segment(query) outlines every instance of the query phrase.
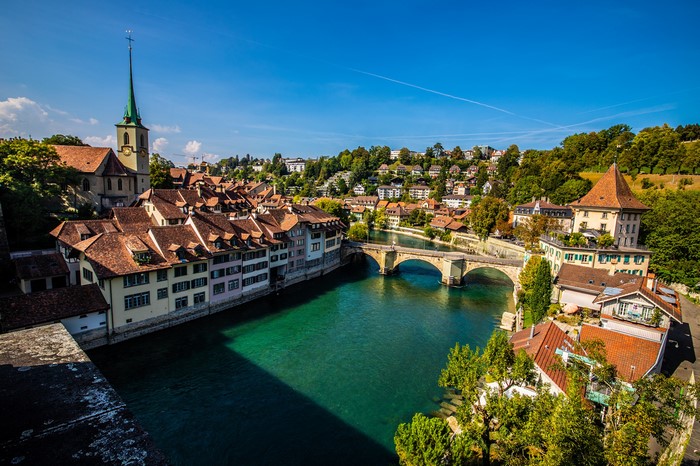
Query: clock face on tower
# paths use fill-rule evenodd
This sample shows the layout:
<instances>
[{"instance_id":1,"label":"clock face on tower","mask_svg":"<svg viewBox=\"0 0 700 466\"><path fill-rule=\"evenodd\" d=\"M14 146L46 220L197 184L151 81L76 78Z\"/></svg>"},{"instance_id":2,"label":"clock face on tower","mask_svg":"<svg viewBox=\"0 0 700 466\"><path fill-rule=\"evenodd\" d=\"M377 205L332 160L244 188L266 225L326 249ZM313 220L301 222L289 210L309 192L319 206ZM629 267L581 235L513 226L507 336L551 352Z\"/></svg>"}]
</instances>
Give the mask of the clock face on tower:
<instances>
[{"instance_id":1,"label":"clock face on tower","mask_svg":"<svg viewBox=\"0 0 700 466\"><path fill-rule=\"evenodd\" d=\"M147 154L147 150L144 148L143 148L139 151L139 155L144 156L148 155Z\"/></svg>"},{"instance_id":2,"label":"clock face on tower","mask_svg":"<svg viewBox=\"0 0 700 466\"><path fill-rule=\"evenodd\" d=\"M129 147L123 147L122 149L122 153L126 156L130 156L132 152L131 148Z\"/></svg>"}]
</instances>

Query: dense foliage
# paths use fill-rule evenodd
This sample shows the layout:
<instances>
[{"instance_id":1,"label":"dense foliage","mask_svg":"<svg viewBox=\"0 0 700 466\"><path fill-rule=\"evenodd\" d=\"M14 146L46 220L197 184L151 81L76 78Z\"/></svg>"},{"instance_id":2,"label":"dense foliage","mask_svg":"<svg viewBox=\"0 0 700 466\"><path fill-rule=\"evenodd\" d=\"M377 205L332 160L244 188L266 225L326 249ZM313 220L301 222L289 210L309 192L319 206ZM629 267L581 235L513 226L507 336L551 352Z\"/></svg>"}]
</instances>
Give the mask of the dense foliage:
<instances>
[{"instance_id":1,"label":"dense foliage","mask_svg":"<svg viewBox=\"0 0 700 466\"><path fill-rule=\"evenodd\" d=\"M51 226L51 219L48 214L59 209L61 204L59 197L64 193L68 184L77 184L77 171L63 164L52 145L32 140L16 139L17 140L0 141L0 197L9 239L14 246L34 246L45 237Z\"/></svg>"},{"instance_id":2,"label":"dense foliage","mask_svg":"<svg viewBox=\"0 0 700 466\"><path fill-rule=\"evenodd\" d=\"M651 260L651 268L664 280L670 282L679 282L693 287L700 282L700 192L679 190L671 192L648 191L640 199L652 209L642 216L642 241L654 251Z\"/></svg>"},{"instance_id":3,"label":"dense foliage","mask_svg":"<svg viewBox=\"0 0 700 466\"><path fill-rule=\"evenodd\" d=\"M458 344L448 353L448 361L439 378L439 386L457 390L462 394L464 403L458 407L455 415L459 430L450 436L446 420L416 415L410 423L400 425L395 436L396 449L402 464L411 465L459 464L464 465L577 465L594 466L608 464L613 466L650 464L648 445L651 437L663 447L682 428L681 414L693 414L695 410L688 395L695 392L694 387L661 374L632 383L633 391L614 381L614 367L611 371L597 341L587 348L589 357L601 359L602 363L593 368L583 363L574 363L567 367L567 395L554 396L545 386L540 386L532 397L514 393L504 395L510 387L534 383L536 378L533 361L522 350L516 354L505 333L495 332L483 351ZM605 380L612 389L609 406L603 417L581 396L591 371L601 380Z\"/></svg>"},{"instance_id":4,"label":"dense foliage","mask_svg":"<svg viewBox=\"0 0 700 466\"><path fill-rule=\"evenodd\" d=\"M157 189L173 189L173 180L170 174L170 168L174 168L174 164L170 161L164 158L157 153L151 155L149 168L150 182L152 188Z\"/></svg>"}]
</instances>

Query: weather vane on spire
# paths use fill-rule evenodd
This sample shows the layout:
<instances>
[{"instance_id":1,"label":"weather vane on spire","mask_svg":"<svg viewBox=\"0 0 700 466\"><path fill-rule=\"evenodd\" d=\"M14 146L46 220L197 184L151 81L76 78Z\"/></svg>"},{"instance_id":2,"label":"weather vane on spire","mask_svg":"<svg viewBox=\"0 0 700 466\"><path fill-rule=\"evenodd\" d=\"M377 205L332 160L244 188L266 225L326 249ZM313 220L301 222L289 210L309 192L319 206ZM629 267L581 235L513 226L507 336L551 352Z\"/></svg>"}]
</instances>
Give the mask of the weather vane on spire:
<instances>
[{"instance_id":1,"label":"weather vane on spire","mask_svg":"<svg viewBox=\"0 0 700 466\"><path fill-rule=\"evenodd\" d=\"M128 45L130 52L132 49L132 42L135 40L131 38L132 30L126 30L126 33L128 33L128 37L126 37L126 38L129 43L129 45Z\"/></svg>"}]
</instances>

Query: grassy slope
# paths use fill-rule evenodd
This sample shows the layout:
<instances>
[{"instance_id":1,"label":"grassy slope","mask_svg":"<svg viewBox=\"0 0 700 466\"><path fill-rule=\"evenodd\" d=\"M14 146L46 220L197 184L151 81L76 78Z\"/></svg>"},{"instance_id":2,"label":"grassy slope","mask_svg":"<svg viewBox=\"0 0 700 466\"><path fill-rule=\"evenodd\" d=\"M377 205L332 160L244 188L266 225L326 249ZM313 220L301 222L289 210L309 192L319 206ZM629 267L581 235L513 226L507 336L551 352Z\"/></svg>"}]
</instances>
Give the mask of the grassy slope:
<instances>
[{"instance_id":1,"label":"grassy slope","mask_svg":"<svg viewBox=\"0 0 700 466\"><path fill-rule=\"evenodd\" d=\"M623 176L634 192L642 192L642 184L641 180L644 178L648 178L654 185L651 189L658 188L663 182L665 190L676 190L678 187L678 182L683 178L688 178L692 180L693 184L684 186L686 190L700 190L700 175L665 175L647 174L643 175L638 175L636 181L632 181L631 177L627 175ZM585 179L591 180L594 185L603 175L603 173L587 172L583 172L579 175Z\"/></svg>"}]
</instances>

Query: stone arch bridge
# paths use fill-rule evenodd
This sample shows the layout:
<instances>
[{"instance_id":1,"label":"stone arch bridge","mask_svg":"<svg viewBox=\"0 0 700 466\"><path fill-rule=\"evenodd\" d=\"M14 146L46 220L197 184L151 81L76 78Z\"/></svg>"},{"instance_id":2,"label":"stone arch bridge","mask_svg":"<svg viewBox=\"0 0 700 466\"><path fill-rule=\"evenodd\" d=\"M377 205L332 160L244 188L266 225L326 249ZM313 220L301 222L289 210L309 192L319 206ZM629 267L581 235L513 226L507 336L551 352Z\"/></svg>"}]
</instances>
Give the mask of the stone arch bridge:
<instances>
[{"instance_id":1,"label":"stone arch bridge","mask_svg":"<svg viewBox=\"0 0 700 466\"><path fill-rule=\"evenodd\" d=\"M480 268L491 268L501 271L512 281L516 294L519 287L519 275L522 269L522 260L516 259L505 259L476 255L471 255L458 252L444 252L368 243L348 242L343 244L343 253L345 257L360 253L372 257L379 265L380 274L389 275L397 272L400 263L410 260L418 260L431 264L441 272L442 276L441 282L448 286L460 286L463 282L464 276L471 271Z\"/></svg>"}]
</instances>

